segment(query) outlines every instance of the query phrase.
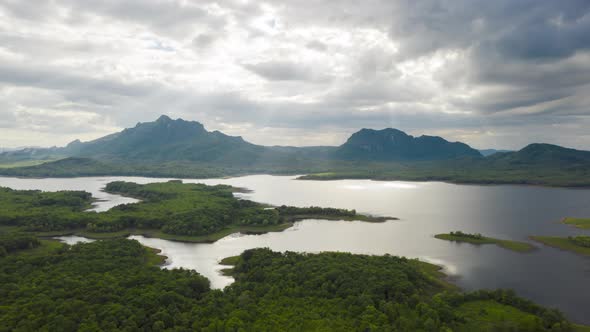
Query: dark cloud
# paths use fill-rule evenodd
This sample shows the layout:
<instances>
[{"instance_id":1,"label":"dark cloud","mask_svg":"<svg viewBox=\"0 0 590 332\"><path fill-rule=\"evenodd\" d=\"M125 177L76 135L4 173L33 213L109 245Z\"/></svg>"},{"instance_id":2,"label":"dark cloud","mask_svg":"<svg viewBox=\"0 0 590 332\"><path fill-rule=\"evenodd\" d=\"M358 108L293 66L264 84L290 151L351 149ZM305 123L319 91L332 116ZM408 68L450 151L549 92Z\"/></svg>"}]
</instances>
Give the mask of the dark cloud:
<instances>
[{"instance_id":1,"label":"dark cloud","mask_svg":"<svg viewBox=\"0 0 590 332\"><path fill-rule=\"evenodd\" d=\"M272 81L301 81L312 80L314 77L312 70L304 65L290 62L280 61L273 61L271 62L266 62L251 64L244 64L243 67L248 70L262 77Z\"/></svg>"},{"instance_id":2,"label":"dark cloud","mask_svg":"<svg viewBox=\"0 0 590 332\"><path fill-rule=\"evenodd\" d=\"M276 133L285 127L294 136L280 138L297 146L300 137L322 132L322 139L332 134L340 138L360 127L395 127L415 133L436 133L471 142L479 147L517 148L527 140L545 141L590 149L590 85L590 2L585 0L422 0L310 1L170 0L90 1L56 0L23 1L4 0L0 4L0 126L14 130L51 132L57 137L63 132L94 130L97 136L109 128L130 126L139 121L148 121L163 113L200 121L215 129L233 130L251 140L269 141L260 128ZM90 125L64 120L76 115Z\"/></svg>"},{"instance_id":3,"label":"dark cloud","mask_svg":"<svg viewBox=\"0 0 590 332\"><path fill-rule=\"evenodd\" d=\"M115 95L119 96L134 97L140 98L149 94L155 90L152 84L141 82L133 84L125 83L115 78L108 79L104 78L97 78L69 71L65 68L52 67L48 66L28 66L17 63L0 63L0 82L13 85L33 87L51 90L57 90L69 93L73 92L72 96L79 92L83 95L88 93L105 98Z\"/></svg>"}]
</instances>

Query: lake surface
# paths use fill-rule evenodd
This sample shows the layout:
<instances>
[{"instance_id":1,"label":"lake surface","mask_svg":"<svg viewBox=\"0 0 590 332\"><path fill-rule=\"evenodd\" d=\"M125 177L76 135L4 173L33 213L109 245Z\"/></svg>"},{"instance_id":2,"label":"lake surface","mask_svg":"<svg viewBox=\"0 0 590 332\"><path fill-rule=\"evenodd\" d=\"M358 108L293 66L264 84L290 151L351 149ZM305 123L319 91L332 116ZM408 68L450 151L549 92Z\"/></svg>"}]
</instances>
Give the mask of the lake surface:
<instances>
[{"instance_id":1,"label":"lake surface","mask_svg":"<svg viewBox=\"0 0 590 332\"><path fill-rule=\"evenodd\" d=\"M565 216L590 216L590 190L549 188L525 186L491 186L457 185L444 183L382 182L365 180L319 181L298 181L291 177L258 175L227 179L187 180L183 181L211 184L227 184L247 188L253 191L239 196L274 205L315 206L355 209L361 213L397 217L402 220L379 223L309 220L297 223L291 228L283 232L260 235L231 235L212 244L190 244L135 236L131 237L149 246L161 249L168 258L167 268L180 267L195 269L210 279L213 287L222 287L232 282L232 278L220 276L218 261L222 258L238 254L248 248L265 247L280 251L286 250L311 252L332 251L344 251L367 254L391 254L417 258L444 266L445 271L456 284L467 290L483 288L513 288L519 295L543 305L560 308L571 320L590 325L590 259L570 253L536 244L539 250L525 254L512 252L492 245L476 246L448 242L433 238L434 234L458 230L481 233L488 236L524 241L531 235L552 235L561 236L590 233L558 223ZM98 177L63 179L21 179L0 177L0 185L17 189L68 190L87 190L100 199L93 208L97 211L104 211L115 205L135 201L128 198L107 194L99 190L109 181L122 180L144 183L169 180L137 177Z\"/></svg>"}]
</instances>

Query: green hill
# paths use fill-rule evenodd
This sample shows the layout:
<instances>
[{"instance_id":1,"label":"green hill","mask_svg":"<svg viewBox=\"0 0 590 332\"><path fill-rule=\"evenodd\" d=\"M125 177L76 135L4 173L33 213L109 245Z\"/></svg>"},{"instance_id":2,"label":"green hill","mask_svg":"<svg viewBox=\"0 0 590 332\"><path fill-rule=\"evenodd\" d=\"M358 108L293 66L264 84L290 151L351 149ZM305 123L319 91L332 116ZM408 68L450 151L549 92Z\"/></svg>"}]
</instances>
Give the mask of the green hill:
<instances>
[{"instance_id":1,"label":"green hill","mask_svg":"<svg viewBox=\"0 0 590 332\"><path fill-rule=\"evenodd\" d=\"M463 143L457 142L449 142L440 137L434 136L426 136L414 137L396 129L388 128L381 130L363 129L354 134L341 146L336 151L334 156L338 158L356 160L367 160L386 161L401 160L405 161L426 160L438 160L459 158L466 157L481 157L481 154L476 150Z\"/></svg>"},{"instance_id":2,"label":"green hill","mask_svg":"<svg viewBox=\"0 0 590 332\"><path fill-rule=\"evenodd\" d=\"M533 143L518 151L499 153L492 155L487 158L488 163L498 166L522 165L533 166L552 166L575 167L579 166L588 167L590 164L590 151L585 151L561 147L556 145L539 143Z\"/></svg>"},{"instance_id":3,"label":"green hill","mask_svg":"<svg viewBox=\"0 0 590 332\"><path fill-rule=\"evenodd\" d=\"M520 184L585 187L590 185L590 152L566 148L554 145L534 143L516 152L498 152L485 157L478 151L461 142L450 142L440 137L432 136L415 137L396 129L389 128L381 130L363 129L355 133L341 146L295 147L263 146L250 143L239 137L230 136L217 131L207 131L201 123L162 116L154 122L139 123L134 127L88 142L75 141L62 148L32 148L0 153L0 164L10 165L12 168L0 168L0 175L17 176L58 176L63 177L87 175L127 175L196 178L265 173L272 174L312 174L306 179L322 179L363 178L383 180L444 181L459 183ZM34 166L13 167L26 164Z\"/></svg>"}]
</instances>

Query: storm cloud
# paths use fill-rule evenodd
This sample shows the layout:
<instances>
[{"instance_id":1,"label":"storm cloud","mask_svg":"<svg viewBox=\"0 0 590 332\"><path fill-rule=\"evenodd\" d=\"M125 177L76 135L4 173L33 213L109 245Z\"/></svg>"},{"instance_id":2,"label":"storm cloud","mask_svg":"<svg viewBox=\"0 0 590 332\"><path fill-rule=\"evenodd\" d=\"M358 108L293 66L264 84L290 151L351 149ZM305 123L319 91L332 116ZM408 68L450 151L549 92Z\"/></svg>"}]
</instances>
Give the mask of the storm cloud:
<instances>
[{"instance_id":1,"label":"storm cloud","mask_svg":"<svg viewBox=\"0 0 590 332\"><path fill-rule=\"evenodd\" d=\"M262 144L300 145L341 144L350 133L364 127L378 128L395 127L413 134L442 135L451 140L461 140L478 148L520 148L530 142L547 142L590 150L590 2L583 0L496 0L424 0L310 1L176 0L89 1L55 0L23 1L7 0L0 2L0 147L35 145L63 145L77 137L86 141L141 122L154 120L160 114L203 122L209 130L217 129Z\"/></svg>"}]
</instances>

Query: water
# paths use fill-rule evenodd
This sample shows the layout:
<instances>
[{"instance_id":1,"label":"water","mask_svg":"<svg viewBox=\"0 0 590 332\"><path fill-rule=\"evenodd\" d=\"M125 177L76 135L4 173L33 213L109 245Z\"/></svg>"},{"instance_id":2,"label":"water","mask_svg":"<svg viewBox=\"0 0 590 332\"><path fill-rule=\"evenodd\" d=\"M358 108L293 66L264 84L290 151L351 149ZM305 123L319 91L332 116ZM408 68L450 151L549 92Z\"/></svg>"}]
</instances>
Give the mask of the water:
<instances>
[{"instance_id":1,"label":"water","mask_svg":"<svg viewBox=\"0 0 590 332\"><path fill-rule=\"evenodd\" d=\"M438 183L380 182L364 180L322 181L298 181L291 177L265 176L261 175L227 179L189 180L184 181L212 184L222 183L247 188L254 191L240 195L253 200L278 205L317 206L355 209L359 212L396 217L401 220L375 224L358 222L307 220L283 232L260 235L231 235L212 244L191 244L133 236L143 244L160 249L168 258L167 267L193 268L210 279L214 287L222 287L232 282L231 278L220 275L218 261L222 258L238 254L248 248L265 247L281 251L287 250L312 252L331 251L344 251L367 254L391 254L418 258L444 266L446 272L457 285L468 290L484 288L513 288L520 295L543 305L560 308L571 320L590 325L590 259L537 244L540 250L525 254L512 252L492 245L476 246L448 242L433 238L434 234L458 230L481 233L489 236L524 241L531 235L550 235L561 236L590 233L558 223L565 216L590 216L590 190L549 188L522 186L481 186ZM123 202L128 202L126 198L101 192L100 188L110 181L124 180L142 183L168 180L131 177L98 177L66 179L28 179L0 178L0 185L21 189L84 189L105 200L96 203L95 209L100 212Z\"/></svg>"}]
</instances>

